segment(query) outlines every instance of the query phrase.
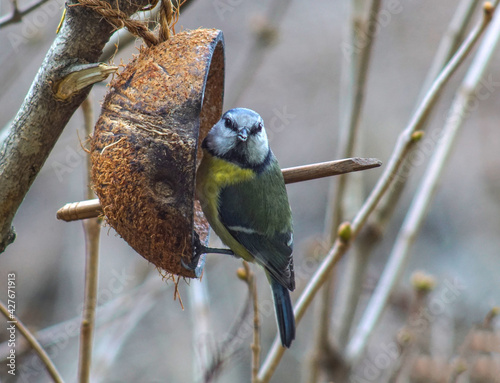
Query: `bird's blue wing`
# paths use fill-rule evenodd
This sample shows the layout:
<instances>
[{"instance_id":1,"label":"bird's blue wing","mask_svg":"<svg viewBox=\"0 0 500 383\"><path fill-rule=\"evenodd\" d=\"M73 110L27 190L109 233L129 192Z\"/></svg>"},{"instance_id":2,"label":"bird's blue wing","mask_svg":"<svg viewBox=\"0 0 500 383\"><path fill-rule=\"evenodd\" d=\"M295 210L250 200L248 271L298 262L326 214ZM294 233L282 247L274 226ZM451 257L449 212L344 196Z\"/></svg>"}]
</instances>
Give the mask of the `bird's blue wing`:
<instances>
[{"instance_id":1,"label":"bird's blue wing","mask_svg":"<svg viewBox=\"0 0 500 383\"><path fill-rule=\"evenodd\" d=\"M293 244L293 237L291 212L285 187L280 170L277 164L271 168L267 172L257 175L255 179L229 186L222 189L219 195L219 216L221 221L232 236L250 252L257 262L267 269L281 284L291 290L295 288L292 254Z\"/></svg>"}]
</instances>

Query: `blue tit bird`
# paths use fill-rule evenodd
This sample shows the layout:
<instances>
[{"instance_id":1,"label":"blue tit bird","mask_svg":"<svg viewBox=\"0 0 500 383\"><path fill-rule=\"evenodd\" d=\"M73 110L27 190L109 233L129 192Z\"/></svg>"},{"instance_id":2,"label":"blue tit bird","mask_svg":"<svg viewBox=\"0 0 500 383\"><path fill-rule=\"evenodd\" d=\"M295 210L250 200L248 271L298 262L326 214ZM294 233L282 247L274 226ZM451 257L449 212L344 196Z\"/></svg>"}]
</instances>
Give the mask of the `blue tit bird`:
<instances>
[{"instance_id":1,"label":"blue tit bird","mask_svg":"<svg viewBox=\"0 0 500 383\"><path fill-rule=\"evenodd\" d=\"M203 157L196 176L196 192L204 213L213 230L235 255L249 262L255 262L264 268L271 286L275 305L276 316L282 345L289 348L295 337L295 321L289 291L293 291L295 286L292 253L293 241L292 216L284 181L278 162L269 146L263 120L259 114L252 110L243 108L236 108L227 111L212 128L202 143Z\"/></svg>"}]
</instances>

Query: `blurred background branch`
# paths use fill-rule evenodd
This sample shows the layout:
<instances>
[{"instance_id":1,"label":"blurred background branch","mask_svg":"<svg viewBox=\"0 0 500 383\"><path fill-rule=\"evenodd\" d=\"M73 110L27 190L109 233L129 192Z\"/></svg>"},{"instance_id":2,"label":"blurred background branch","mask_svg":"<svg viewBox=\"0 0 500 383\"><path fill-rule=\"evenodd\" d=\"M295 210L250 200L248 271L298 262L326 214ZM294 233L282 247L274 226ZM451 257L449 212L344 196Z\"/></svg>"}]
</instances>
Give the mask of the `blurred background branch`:
<instances>
[{"instance_id":1,"label":"blurred background branch","mask_svg":"<svg viewBox=\"0 0 500 383\"><path fill-rule=\"evenodd\" d=\"M268 10L264 16L254 18L252 25L254 35L252 41L251 46L246 55L246 59L241 67L237 76L237 80L229 90L226 98L225 105L230 108L238 107L241 97L251 84L269 50L276 42L279 36L280 24L286 14L287 9L291 3L291 0L273 0L269 2Z\"/></svg>"},{"instance_id":2,"label":"blurred background branch","mask_svg":"<svg viewBox=\"0 0 500 383\"><path fill-rule=\"evenodd\" d=\"M80 334L79 371L79 383L85 383L90 381L90 377L95 325L95 316L97 304L99 253L101 222L101 218L92 218L84 221L83 224L86 246L85 259L86 260L85 269L84 302ZM94 115L90 95L83 101L81 106L84 117L84 122L86 138L90 137L93 133L94 121ZM91 174L91 162L89 153L86 160L87 168L86 181L87 185L86 192L86 198L90 199L95 197L92 187Z\"/></svg>"},{"instance_id":3,"label":"blurred background branch","mask_svg":"<svg viewBox=\"0 0 500 383\"><path fill-rule=\"evenodd\" d=\"M366 83L373 44L376 36L378 15L381 4L381 0L373 0L368 2L353 0L350 4L351 13L348 44L343 47L345 56L342 62L346 88L341 91L346 96L341 98L341 104L338 147L337 153L340 158L353 156L359 143L360 124L365 96ZM338 334L335 344L333 344L330 335L335 279L333 271L331 277L322 289L321 299L317 304L318 323L315 329L315 344L311 352L310 381L345 379L345 372L346 368L338 351L333 348L343 347L345 340L343 336L348 333L350 322L345 314L340 323ZM341 222L352 217L349 213L354 213L362 203L354 189L360 189L361 177L350 178L346 175L341 175L330 181L330 191L325 218L325 248L331 248L336 237L336 232ZM360 272L354 270L343 279L345 289L342 295L343 299L339 303L339 312L346 312L352 303L352 296L359 280L355 278ZM363 267L363 255L355 250L347 262ZM348 270L353 268L348 266Z\"/></svg>"},{"instance_id":4,"label":"blurred background branch","mask_svg":"<svg viewBox=\"0 0 500 383\"><path fill-rule=\"evenodd\" d=\"M37 0L32 3L24 9L20 10L18 7L18 0L11 0L12 8L12 14L0 17L0 29L4 27L14 23L18 23L22 21L23 17L27 15L45 3L50 0Z\"/></svg>"},{"instance_id":5,"label":"blurred background branch","mask_svg":"<svg viewBox=\"0 0 500 383\"><path fill-rule=\"evenodd\" d=\"M335 309L338 322L336 331L339 347L345 348L350 335L359 301L362 296L363 286L363 280L366 276L366 270L370 257L384 235L387 227L392 218L407 183L403 180L399 180L391 185L388 191L370 217L366 226L353 246L352 253L347 261L346 272L339 283L339 302ZM477 7L477 2L470 0L462 0L458 6L447 30L443 35L431 67L422 86L420 99L421 101L439 73L455 52L462 41L467 27L472 17L473 12ZM438 103L434 102L423 120L422 127L427 124L432 111ZM402 168L408 168L411 155L405 158Z\"/></svg>"},{"instance_id":6,"label":"blurred background branch","mask_svg":"<svg viewBox=\"0 0 500 383\"><path fill-rule=\"evenodd\" d=\"M431 201L441 180L445 165L453 147L459 128L468 113L467 109L470 102L476 96L475 91L498 41L500 34L500 17L496 17L475 57L450 109L447 121L428 167L400 230L395 242L387 264L357 329L348 347L348 357L354 362L360 359L369 338L378 322L392 292L400 278L409 256L410 249L414 242L428 210ZM481 27L476 29L476 34L480 35L491 19L489 15L485 14Z\"/></svg>"},{"instance_id":7,"label":"blurred background branch","mask_svg":"<svg viewBox=\"0 0 500 383\"><path fill-rule=\"evenodd\" d=\"M30 346L36 353L41 360L44 366L54 382L59 383L63 383L63 380L55 366L49 356L33 335L29 330L19 319L16 315L9 311L6 305L0 300L0 311L10 324L15 326L28 342ZM16 369L16 360L14 356L14 367L9 369L15 373ZM9 346L11 351L13 346ZM14 342L16 338L14 335Z\"/></svg>"},{"instance_id":8,"label":"blurred background branch","mask_svg":"<svg viewBox=\"0 0 500 383\"><path fill-rule=\"evenodd\" d=\"M409 153L411 148L421 139L422 135L419 130L427 112L432 106L440 92L454 73L463 62L485 30L491 20L494 8L485 6L481 21L471 33L437 78L417 109L409 124L400 135L396 146L382 175L358 213L352 223L348 241L338 239L309 282L307 287L302 293L295 307L295 315L297 325L320 288L327 280L330 272L347 250L351 242L355 239L389 187L393 180L397 178L400 167L404 159ZM284 353L284 349L280 347L276 338L259 373L259 378L264 382L269 381ZM350 361L356 361L359 339L365 336L364 326L359 326L358 335L354 335L347 349L347 356Z\"/></svg>"}]
</instances>

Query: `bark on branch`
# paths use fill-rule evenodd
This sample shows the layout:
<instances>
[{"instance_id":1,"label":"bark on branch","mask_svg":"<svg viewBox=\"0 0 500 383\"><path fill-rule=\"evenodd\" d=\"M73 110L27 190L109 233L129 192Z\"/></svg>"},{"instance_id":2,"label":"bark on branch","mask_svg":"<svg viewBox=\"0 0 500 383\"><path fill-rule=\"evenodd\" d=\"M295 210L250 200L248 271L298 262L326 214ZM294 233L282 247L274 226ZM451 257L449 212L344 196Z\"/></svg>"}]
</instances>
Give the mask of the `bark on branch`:
<instances>
[{"instance_id":1,"label":"bark on branch","mask_svg":"<svg viewBox=\"0 0 500 383\"><path fill-rule=\"evenodd\" d=\"M48 52L34 80L28 93L11 126L7 137L0 145L0 254L16 238L11 223L23 199L73 113L87 96L91 88L89 86L77 92L68 100L60 101L54 97L54 90L59 82L72 71L73 67L97 62L106 43L114 31L114 27L99 15L83 6L67 6L73 4L78 4L77 0L70 0L67 4L66 18L62 28ZM132 0L119 3L121 11L128 16L149 5L150 0ZM105 0L115 7L117 2Z\"/></svg>"}]
</instances>

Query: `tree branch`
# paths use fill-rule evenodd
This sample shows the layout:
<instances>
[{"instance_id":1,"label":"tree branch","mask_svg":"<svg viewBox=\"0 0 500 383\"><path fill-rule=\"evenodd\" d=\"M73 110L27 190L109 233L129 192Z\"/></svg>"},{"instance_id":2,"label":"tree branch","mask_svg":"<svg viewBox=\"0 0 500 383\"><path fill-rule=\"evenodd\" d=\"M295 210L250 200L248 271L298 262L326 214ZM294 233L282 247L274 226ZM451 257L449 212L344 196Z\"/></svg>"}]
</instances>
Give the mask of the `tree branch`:
<instances>
[{"instance_id":1,"label":"tree branch","mask_svg":"<svg viewBox=\"0 0 500 383\"><path fill-rule=\"evenodd\" d=\"M462 0L457 9L440 43L431 67L426 76L419 100L423 98L437 76L456 51L463 39L475 8L478 5L476 0ZM367 224L366 239L362 239L365 243L366 253L370 253L384 233L387 225L394 212L407 183L402 180L399 182L394 183L386 194ZM431 109L424 118L424 125L430 119ZM409 166L408 158L402 168Z\"/></svg>"},{"instance_id":2,"label":"tree branch","mask_svg":"<svg viewBox=\"0 0 500 383\"><path fill-rule=\"evenodd\" d=\"M341 285L344 293L340 295L340 300L338 306L338 342L342 347L346 345L357 307L362 287L362 280L369 256L382 237L386 226L393 214L407 183L401 180L392 185L369 220L366 228L357 242L352 255L348 258L345 277ZM456 51L462 41L474 10L478 3L474 0L462 0L459 5L441 41L421 91L420 101L424 97L436 77ZM432 110L431 108L424 119L424 125L429 120ZM412 156L408 156L402 167L409 166L408 161Z\"/></svg>"},{"instance_id":3,"label":"tree branch","mask_svg":"<svg viewBox=\"0 0 500 383\"><path fill-rule=\"evenodd\" d=\"M354 154L360 123L369 66L373 44L376 36L379 12L381 5L381 0L372 0L369 9L369 13L362 22L365 26L360 30L357 18L352 22L353 46L358 47L361 43L362 47L358 55L356 68L350 68L354 83L351 90L350 111L346 124L348 132L341 157L348 157ZM339 300L338 312L339 323L337 333L339 347L343 348L347 340L359 295L356 294L360 285L359 281L364 274L367 258L360 248L356 248L348 259L347 272L341 282L343 295ZM330 226L326 231L330 238L335 238L335 230L343 220L353 217L345 214L346 197L355 195L352 191L352 181L362 182L361 178L356 180L351 177L348 184L346 176L340 176L338 182L337 187L332 197L333 211ZM326 304L326 293L325 295L323 304ZM359 207L362 201L355 203ZM324 321L329 320L329 316L324 318Z\"/></svg>"},{"instance_id":4,"label":"tree branch","mask_svg":"<svg viewBox=\"0 0 500 383\"><path fill-rule=\"evenodd\" d=\"M97 302L98 276L99 254L100 230L101 229L100 218L93 218L83 222L86 248L85 280L84 306L82 316L80 339L79 358L79 383L86 383L90 381L90 371L92 358L93 340L95 325L95 318ZM94 125L94 117L90 95L82 102L82 110L84 115L85 129L86 136L91 136ZM91 198L96 197L91 186L91 164L90 155L88 155L86 161L87 166L86 185L86 197Z\"/></svg>"},{"instance_id":5,"label":"tree branch","mask_svg":"<svg viewBox=\"0 0 500 383\"><path fill-rule=\"evenodd\" d=\"M260 343L260 328L259 309L257 289L256 279L255 274L250 268L247 262L243 260L243 265L245 273L246 281L249 291L253 301L253 313L254 317L253 322L253 341L251 345L252 357L252 366L251 383L259 383L258 378L258 374L260 363L260 354L261 350Z\"/></svg>"},{"instance_id":6,"label":"tree branch","mask_svg":"<svg viewBox=\"0 0 500 383\"><path fill-rule=\"evenodd\" d=\"M372 0L368 1L352 0L351 5L351 16L348 47L343 49L344 57L342 68L342 72L347 74L346 85L341 91L341 97L345 97L345 108L341 107L341 111L338 156L342 158L353 156L359 143L359 136L362 112L365 96L365 91L373 44L376 36L379 10L381 5L381 0ZM333 371L345 371L338 366L342 361L337 350L333 350L333 345L329 337L331 324L333 301L333 291L336 285L336 274L332 273L328 282L324 286L321 293L321 299L317 301L317 323L315 327L315 339L311 354L311 361L308 381L312 383L321 380L338 380L340 376L333 376ZM336 231L341 222L347 218L353 218L347 211L347 206L353 206L352 213L357 210L362 203L361 193L353 192L356 187L361 188L362 177L351 177L346 174L331 180L325 219L324 237L328 248L332 246L336 236ZM337 308L343 314L346 304L356 304L356 299L347 303L345 298L353 288L349 288L355 281L350 274L343 275L342 281L339 285L343 294L339 295L340 304ZM349 323L344 322L342 327L343 316L339 316L342 330L338 332L336 343L341 349L344 345L343 334L349 334ZM353 256L348 259L348 270L352 270L352 263L358 266L360 257L364 260L364 256L357 251L353 251Z\"/></svg>"},{"instance_id":7,"label":"tree branch","mask_svg":"<svg viewBox=\"0 0 500 383\"><path fill-rule=\"evenodd\" d=\"M459 130L465 118L469 112L468 108L476 95L475 91L500 37L500 15L497 15L482 44L475 57L450 109L450 113L443 129L442 137L429 165L399 232L388 261L383 273L366 309L354 336L348 346L347 351L350 361L356 361L361 357L370 336L379 320L391 293L399 280L409 255L409 251L415 240L428 210L431 201L436 191L447 160L451 152Z\"/></svg>"},{"instance_id":8,"label":"tree branch","mask_svg":"<svg viewBox=\"0 0 500 383\"><path fill-rule=\"evenodd\" d=\"M72 115L90 91L91 85L74 94L69 100L59 101L54 96L54 88L63 78L71 73L74 66L96 62L114 29L106 20L83 6L73 6L67 8L66 18L62 28L48 52L37 74L25 99L12 124L5 140L0 147L0 173L2 180L0 184L0 252L4 251L7 246L14 241L15 235L11 223L22 201L64 128ZM121 11L129 15L150 4L148 0L135 0L120 2ZM69 4L78 4L76 0L71 0ZM114 5L115 1L109 0L109 3Z\"/></svg>"},{"instance_id":9,"label":"tree branch","mask_svg":"<svg viewBox=\"0 0 500 383\"><path fill-rule=\"evenodd\" d=\"M340 295L342 300L339 304L339 326L338 335L340 344L345 345L353 319L362 287L361 278L362 269L366 266L365 258L369 257L375 247L383 236L407 183L404 179L392 184L370 218L365 229L356 243L355 253L349 259L345 275L355 275L357 280L353 280L352 284L342 284L348 293ZM462 0L457 7L456 11L440 43L432 64L424 82L419 100L423 98L437 76L456 51L463 39L475 8L479 4L474 0ZM424 125L429 121L432 110L429 110L424 119ZM409 155L403 164L401 168L409 167ZM344 306L348 309L343 310Z\"/></svg>"},{"instance_id":10,"label":"tree branch","mask_svg":"<svg viewBox=\"0 0 500 383\"><path fill-rule=\"evenodd\" d=\"M192 282L187 290L189 299L191 322L192 337L193 350L196 350L193 356L193 374L192 381L196 382L200 382L204 381L204 374L211 361L211 345L210 340L212 339L213 327L211 321L209 295L209 289L207 281L210 275L204 274L200 280L196 280Z\"/></svg>"},{"instance_id":11,"label":"tree branch","mask_svg":"<svg viewBox=\"0 0 500 383\"><path fill-rule=\"evenodd\" d=\"M23 17L36 9L48 1L49 0L36 0L23 10L19 10L17 6L17 1L13 2L14 9L10 15L6 15L0 18L0 29L14 23L21 22Z\"/></svg>"}]
</instances>

